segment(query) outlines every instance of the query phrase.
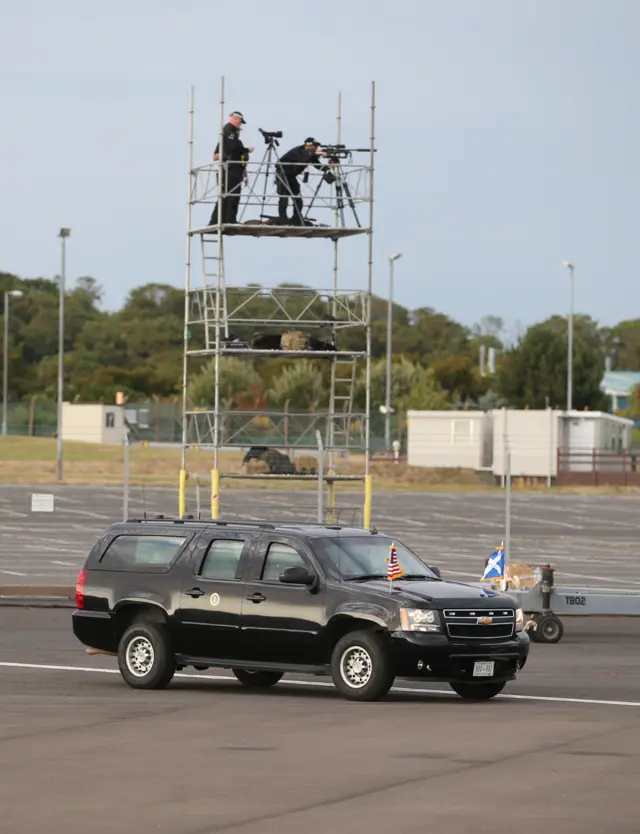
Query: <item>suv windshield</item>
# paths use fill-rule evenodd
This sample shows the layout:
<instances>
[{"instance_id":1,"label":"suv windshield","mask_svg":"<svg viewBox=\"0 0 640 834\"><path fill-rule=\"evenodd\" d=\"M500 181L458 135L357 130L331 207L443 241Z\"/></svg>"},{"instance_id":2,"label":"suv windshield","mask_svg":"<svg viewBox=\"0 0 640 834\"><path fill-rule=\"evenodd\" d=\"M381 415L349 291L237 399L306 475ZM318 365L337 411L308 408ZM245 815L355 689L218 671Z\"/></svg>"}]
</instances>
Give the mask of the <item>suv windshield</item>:
<instances>
[{"instance_id":1,"label":"suv windshield","mask_svg":"<svg viewBox=\"0 0 640 834\"><path fill-rule=\"evenodd\" d=\"M342 536L318 539L313 542L314 549L324 567L333 578L355 581L356 579L375 578L386 579L390 546L393 542L396 546L399 563L406 579L434 579L438 578L419 557L398 541L385 536Z\"/></svg>"}]
</instances>

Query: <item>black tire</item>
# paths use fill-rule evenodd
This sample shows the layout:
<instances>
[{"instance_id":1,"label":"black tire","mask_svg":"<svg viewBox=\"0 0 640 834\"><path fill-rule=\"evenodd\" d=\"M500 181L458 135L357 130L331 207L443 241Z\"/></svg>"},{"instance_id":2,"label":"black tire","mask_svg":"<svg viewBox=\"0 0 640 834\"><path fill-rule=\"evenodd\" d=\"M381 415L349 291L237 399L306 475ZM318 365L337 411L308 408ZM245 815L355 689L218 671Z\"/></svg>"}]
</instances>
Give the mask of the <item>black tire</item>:
<instances>
[{"instance_id":1,"label":"black tire","mask_svg":"<svg viewBox=\"0 0 640 834\"><path fill-rule=\"evenodd\" d=\"M564 628L561 620L555 614L546 614L537 619L536 636L536 642L542 643L553 644L557 643L562 639L564 632Z\"/></svg>"},{"instance_id":2,"label":"black tire","mask_svg":"<svg viewBox=\"0 0 640 834\"><path fill-rule=\"evenodd\" d=\"M282 677L284 673L268 671L239 669L234 669L231 670L235 676L244 686L256 688L264 688L272 686L278 683Z\"/></svg>"},{"instance_id":3,"label":"black tire","mask_svg":"<svg viewBox=\"0 0 640 834\"><path fill-rule=\"evenodd\" d=\"M157 623L140 621L127 628L120 641L118 649L118 663L121 675L126 683L134 689L164 689L171 681L176 671L176 662L166 627Z\"/></svg>"},{"instance_id":4,"label":"black tire","mask_svg":"<svg viewBox=\"0 0 640 834\"><path fill-rule=\"evenodd\" d=\"M450 683L451 688L462 698L466 700L483 701L488 700L500 694L506 685L505 681L501 682L493 682L482 684L470 684L455 682Z\"/></svg>"},{"instance_id":5,"label":"black tire","mask_svg":"<svg viewBox=\"0 0 640 834\"><path fill-rule=\"evenodd\" d=\"M341 638L334 647L331 659L331 672L334 684L342 696L349 700L360 701L373 701L381 699L387 695L394 681L394 673L385 642L381 636L375 633L366 631L354 631ZM364 664L364 668L359 664Z\"/></svg>"}]
</instances>

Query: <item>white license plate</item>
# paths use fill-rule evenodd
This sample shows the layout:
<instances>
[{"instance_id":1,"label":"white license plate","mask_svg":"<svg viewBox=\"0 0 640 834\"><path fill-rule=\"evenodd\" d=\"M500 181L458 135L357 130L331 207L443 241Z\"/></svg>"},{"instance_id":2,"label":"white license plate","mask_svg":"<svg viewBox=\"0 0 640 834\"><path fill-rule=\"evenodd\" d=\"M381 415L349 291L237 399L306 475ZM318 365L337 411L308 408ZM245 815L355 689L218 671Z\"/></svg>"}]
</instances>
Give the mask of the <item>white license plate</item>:
<instances>
[{"instance_id":1,"label":"white license plate","mask_svg":"<svg viewBox=\"0 0 640 834\"><path fill-rule=\"evenodd\" d=\"M494 662L475 662L474 665L473 676L481 677L493 676L494 672Z\"/></svg>"}]
</instances>

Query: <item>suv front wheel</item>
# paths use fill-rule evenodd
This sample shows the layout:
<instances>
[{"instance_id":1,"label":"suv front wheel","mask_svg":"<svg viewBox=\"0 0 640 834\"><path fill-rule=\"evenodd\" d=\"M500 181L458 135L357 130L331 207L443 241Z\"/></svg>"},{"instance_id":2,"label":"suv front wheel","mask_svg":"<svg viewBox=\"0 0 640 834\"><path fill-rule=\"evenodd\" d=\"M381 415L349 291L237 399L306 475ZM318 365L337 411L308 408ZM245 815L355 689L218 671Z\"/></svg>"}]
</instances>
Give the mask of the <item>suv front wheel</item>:
<instances>
[{"instance_id":1,"label":"suv front wheel","mask_svg":"<svg viewBox=\"0 0 640 834\"><path fill-rule=\"evenodd\" d=\"M394 674L385 644L381 636L372 632L362 631L354 631L341 638L335 645L331 660L331 672L334 684L342 696L350 700L365 701L379 700L388 694L394 680Z\"/></svg>"},{"instance_id":2,"label":"suv front wheel","mask_svg":"<svg viewBox=\"0 0 640 834\"><path fill-rule=\"evenodd\" d=\"M175 660L166 628L159 624L141 621L127 628L120 641L118 651L118 663L121 675L127 684L135 689L163 689L171 682L176 670Z\"/></svg>"}]
</instances>

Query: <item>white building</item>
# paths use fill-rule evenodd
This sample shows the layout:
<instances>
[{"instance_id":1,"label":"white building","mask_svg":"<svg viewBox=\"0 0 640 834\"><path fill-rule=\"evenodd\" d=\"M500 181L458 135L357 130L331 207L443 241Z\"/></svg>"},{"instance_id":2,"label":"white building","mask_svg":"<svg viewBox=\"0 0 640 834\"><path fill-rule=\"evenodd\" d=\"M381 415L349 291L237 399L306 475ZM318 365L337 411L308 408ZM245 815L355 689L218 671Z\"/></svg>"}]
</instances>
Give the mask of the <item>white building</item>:
<instances>
[{"instance_id":1,"label":"white building","mask_svg":"<svg viewBox=\"0 0 640 834\"><path fill-rule=\"evenodd\" d=\"M443 411L408 411L408 428L407 461L409 465L431 468L458 468L479 470L491 466L492 446L492 417L490 412L465 410L457 411Z\"/></svg>"},{"instance_id":2,"label":"white building","mask_svg":"<svg viewBox=\"0 0 640 834\"><path fill-rule=\"evenodd\" d=\"M63 402L62 435L63 441L76 441L94 443L119 444L123 442L124 436L124 411L122 406L98 404L82 404Z\"/></svg>"},{"instance_id":3,"label":"white building","mask_svg":"<svg viewBox=\"0 0 640 834\"><path fill-rule=\"evenodd\" d=\"M500 480L506 473L505 449L509 449L511 474L514 478L525 477L555 479L558 473L559 451L563 458L563 471L593 471L595 466L601 471L611 471L620 466L619 454L630 449L633 421L602 412L520 409L497 409L489 412L469 411L408 411L408 465L430 468L464 468L490 472Z\"/></svg>"}]
</instances>

